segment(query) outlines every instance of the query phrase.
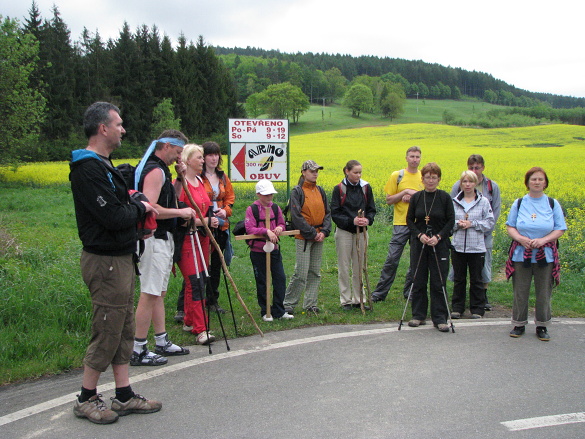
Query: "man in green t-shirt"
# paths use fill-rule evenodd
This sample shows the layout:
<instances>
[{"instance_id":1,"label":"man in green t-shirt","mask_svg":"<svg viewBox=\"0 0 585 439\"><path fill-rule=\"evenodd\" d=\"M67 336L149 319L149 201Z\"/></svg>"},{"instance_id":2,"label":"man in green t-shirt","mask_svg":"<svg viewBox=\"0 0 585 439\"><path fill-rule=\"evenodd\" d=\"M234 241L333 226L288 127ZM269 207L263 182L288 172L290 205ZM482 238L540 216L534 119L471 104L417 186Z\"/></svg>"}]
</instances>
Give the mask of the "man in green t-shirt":
<instances>
[{"instance_id":1,"label":"man in green t-shirt","mask_svg":"<svg viewBox=\"0 0 585 439\"><path fill-rule=\"evenodd\" d=\"M386 204L394 206L393 223L393 231L389 246L388 255L381 272L379 281L372 295L372 302L384 301L394 281L398 265L405 246L410 237L410 231L407 225L406 218L411 196L415 193L423 189L421 173L418 169L421 158L421 149L417 146L411 146L406 153L407 168L393 172L384 188L386 193ZM403 292L404 296L408 298L408 292L412 283L412 275L409 267L407 274Z\"/></svg>"}]
</instances>

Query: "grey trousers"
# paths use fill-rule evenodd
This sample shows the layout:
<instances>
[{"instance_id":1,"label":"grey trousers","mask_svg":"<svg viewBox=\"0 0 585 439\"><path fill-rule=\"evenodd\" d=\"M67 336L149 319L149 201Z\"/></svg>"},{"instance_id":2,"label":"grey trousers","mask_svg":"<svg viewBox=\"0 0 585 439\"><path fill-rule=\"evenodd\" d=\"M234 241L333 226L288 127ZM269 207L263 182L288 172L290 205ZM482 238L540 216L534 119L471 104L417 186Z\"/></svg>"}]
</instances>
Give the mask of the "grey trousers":
<instances>
[{"instance_id":1,"label":"grey trousers","mask_svg":"<svg viewBox=\"0 0 585 439\"><path fill-rule=\"evenodd\" d=\"M528 303L532 278L534 278L535 294L536 298L535 307L535 322L536 326L546 326L550 323L551 317L551 297L553 284L552 273L553 263L549 263L544 267L539 267L536 263L532 263L530 267L525 268L522 262L514 262L513 285L514 292L512 324L515 326L525 326L528 322Z\"/></svg>"},{"instance_id":2,"label":"grey trousers","mask_svg":"<svg viewBox=\"0 0 585 439\"><path fill-rule=\"evenodd\" d=\"M284 308L288 307L295 308L299 302L301 294L305 291L303 308L306 309L313 306L317 306L318 289L321 279L320 271L322 258L323 242L308 241L296 239L296 258L295 269L285 293Z\"/></svg>"},{"instance_id":3,"label":"grey trousers","mask_svg":"<svg viewBox=\"0 0 585 439\"><path fill-rule=\"evenodd\" d=\"M404 249L411 236L411 232L408 226L398 225L393 226L393 234L389 246L387 258L381 271L380 278L372 296L379 299L384 300L388 294L391 287L395 279L398 266ZM407 272L403 291L403 295L407 298L412 282L412 274L410 266Z\"/></svg>"}]
</instances>

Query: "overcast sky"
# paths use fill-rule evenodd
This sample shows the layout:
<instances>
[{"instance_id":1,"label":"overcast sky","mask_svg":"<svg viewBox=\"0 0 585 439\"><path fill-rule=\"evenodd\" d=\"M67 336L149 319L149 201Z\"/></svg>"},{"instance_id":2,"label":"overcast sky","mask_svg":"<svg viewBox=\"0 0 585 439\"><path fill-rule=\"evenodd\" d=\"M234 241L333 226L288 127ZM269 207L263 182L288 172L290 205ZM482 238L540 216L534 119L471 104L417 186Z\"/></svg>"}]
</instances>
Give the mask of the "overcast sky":
<instances>
[{"instance_id":1,"label":"overcast sky","mask_svg":"<svg viewBox=\"0 0 585 439\"><path fill-rule=\"evenodd\" d=\"M577 0L558 0L551 2L539 0L444 1L428 0L411 1L381 0L199 0L36 0L42 18L52 18L52 4L57 5L63 19L71 31L72 40L77 42L84 27L93 33L97 30L104 39L117 37L126 20L133 31L140 25L155 26L175 42L182 31L189 40L195 41L200 34L208 44L229 47L256 47L264 49L277 49L283 52L323 52L332 54L369 55L417 60L488 73L517 87L531 91L585 97L585 52L583 48L583 16ZM24 21L33 1L0 0L0 14Z\"/></svg>"}]
</instances>

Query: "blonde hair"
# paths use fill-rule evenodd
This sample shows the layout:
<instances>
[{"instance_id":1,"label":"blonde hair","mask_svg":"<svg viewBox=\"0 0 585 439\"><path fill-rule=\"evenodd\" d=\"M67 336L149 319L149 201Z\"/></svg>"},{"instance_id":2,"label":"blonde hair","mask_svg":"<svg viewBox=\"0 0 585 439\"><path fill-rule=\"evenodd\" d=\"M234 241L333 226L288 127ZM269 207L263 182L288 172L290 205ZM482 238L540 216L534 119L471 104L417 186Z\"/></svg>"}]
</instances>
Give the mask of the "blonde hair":
<instances>
[{"instance_id":1,"label":"blonde hair","mask_svg":"<svg viewBox=\"0 0 585 439\"><path fill-rule=\"evenodd\" d=\"M460 178L460 182L461 182L466 178L471 181L477 185L479 181L478 177L477 176L474 172L469 170L464 170L466 171L463 171Z\"/></svg>"},{"instance_id":2,"label":"blonde hair","mask_svg":"<svg viewBox=\"0 0 585 439\"><path fill-rule=\"evenodd\" d=\"M191 157L195 152L200 152L203 156L204 152L203 148L199 145L191 143L192 144L186 144L184 147L181 155L181 159L183 163L186 163Z\"/></svg>"}]
</instances>

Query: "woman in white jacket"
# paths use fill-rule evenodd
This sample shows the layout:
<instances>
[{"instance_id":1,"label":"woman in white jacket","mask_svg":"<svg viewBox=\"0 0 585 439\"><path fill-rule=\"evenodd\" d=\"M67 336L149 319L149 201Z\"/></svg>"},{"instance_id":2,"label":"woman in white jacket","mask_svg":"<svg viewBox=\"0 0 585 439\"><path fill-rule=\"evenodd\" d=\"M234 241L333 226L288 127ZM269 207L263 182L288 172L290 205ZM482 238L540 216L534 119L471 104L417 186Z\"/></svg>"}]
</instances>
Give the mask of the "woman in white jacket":
<instances>
[{"instance_id":1,"label":"woman in white jacket","mask_svg":"<svg viewBox=\"0 0 585 439\"><path fill-rule=\"evenodd\" d=\"M452 310L451 317L458 320L464 312L466 300L467 274L469 270L469 307L471 314L471 318L478 319L484 315L486 298L481 275L486 251L484 235L492 230L495 223L492 209L488 200L475 190L478 180L474 172L467 170L461 174L460 183L461 190L457 196L453 198L455 214L455 222L452 245L454 249L452 253L452 262L454 277L454 286L452 298Z\"/></svg>"}]
</instances>

